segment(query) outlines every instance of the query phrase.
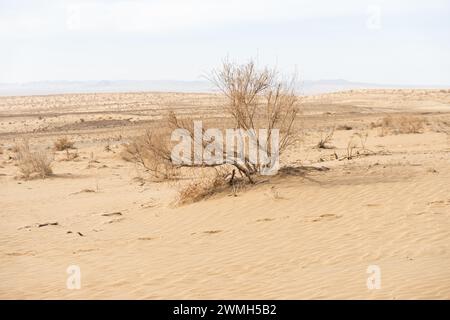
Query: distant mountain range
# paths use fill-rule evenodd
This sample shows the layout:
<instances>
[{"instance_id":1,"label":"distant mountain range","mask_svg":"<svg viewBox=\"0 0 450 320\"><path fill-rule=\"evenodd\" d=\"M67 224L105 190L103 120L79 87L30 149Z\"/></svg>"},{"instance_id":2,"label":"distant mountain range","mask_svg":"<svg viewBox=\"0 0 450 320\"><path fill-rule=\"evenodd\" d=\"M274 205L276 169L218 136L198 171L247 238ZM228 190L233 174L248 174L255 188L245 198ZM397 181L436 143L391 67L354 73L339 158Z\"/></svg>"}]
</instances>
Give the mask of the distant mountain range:
<instances>
[{"instance_id":1,"label":"distant mountain range","mask_svg":"<svg viewBox=\"0 0 450 320\"><path fill-rule=\"evenodd\" d=\"M118 81L47 81L20 83L0 83L0 96L35 95L61 94L68 93L89 93L124 92L140 92L144 91L163 92L191 92L195 93L210 92L215 92L214 88L208 81L189 81L167 80L149 80L145 81L123 80ZM371 83L353 82L341 79L333 80L304 81L299 83L298 90L300 94L308 95L356 89L371 89L384 88L388 89L405 88L450 88L445 86L399 85L371 84Z\"/></svg>"}]
</instances>

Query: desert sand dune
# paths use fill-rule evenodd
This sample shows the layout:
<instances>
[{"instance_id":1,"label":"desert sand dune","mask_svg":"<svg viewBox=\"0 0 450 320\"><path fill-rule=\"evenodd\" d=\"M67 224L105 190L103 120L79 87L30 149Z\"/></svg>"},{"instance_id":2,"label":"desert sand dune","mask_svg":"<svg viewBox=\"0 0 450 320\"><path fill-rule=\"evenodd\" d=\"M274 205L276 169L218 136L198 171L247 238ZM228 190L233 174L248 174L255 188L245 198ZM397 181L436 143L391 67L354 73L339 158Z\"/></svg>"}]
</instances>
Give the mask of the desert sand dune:
<instances>
[{"instance_id":1,"label":"desert sand dune","mask_svg":"<svg viewBox=\"0 0 450 320\"><path fill-rule=\"evenodd\" d=\"M450 299L450 93L445 90L360 90L355 91L304 97L302 113L296 121L298 142L283 155L281 172L253 186L245 186L236 192L224 191L193 204L179 205L175 203L179 190L193 175L179 181L151 181L137 165L121 158L122 145L149 126L155 126L168 110L219 123L228 121L219 108L221 96L206 94L145 93L68 95L0 98L0 257L0 298L9 299L55 298L208 299ZM19 178L14 152L15 142L26 136L32 146L51 149L55 140L65 135L75 142L77 157L70 159L65 151L55 151L54 175L44 179L25 180ZM394 115L421 119L420 133L384 131L382 123L385 116ZM66 287L67 269L72 264L81 268L81 289L72 291ZM375 264L381 269L381 289L367 289L367 267ZM317 148L321 133L335 128L328 148Z\"/></svg>"}]
</instances>

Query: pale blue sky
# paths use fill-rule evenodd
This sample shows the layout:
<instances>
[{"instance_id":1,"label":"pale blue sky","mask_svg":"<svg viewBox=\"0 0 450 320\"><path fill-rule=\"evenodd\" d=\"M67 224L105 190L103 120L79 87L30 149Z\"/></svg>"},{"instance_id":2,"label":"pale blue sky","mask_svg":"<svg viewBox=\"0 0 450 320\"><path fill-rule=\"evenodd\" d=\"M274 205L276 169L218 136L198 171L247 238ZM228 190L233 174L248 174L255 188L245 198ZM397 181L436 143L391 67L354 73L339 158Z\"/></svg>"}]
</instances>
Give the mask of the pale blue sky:
<instances>
[{"instance_id":1,"label":"pale blue sky","mask_svg":"<svg viewBox=\"0 0 450 320\"><path fill-rule=\"evenodd\" d=\"M415 1L366 1L362 0L334 1L230 0L214 1L210 0L96 1L42 1L0 0L0 82L20 82L50 80L198 80L200 76L219 64L225 56L240 63L256 56L261 64L275 65L284 72L296 70L302 80L336 79L386 84L450 85L450 1L441 0Z\"/></svg>"}]
</instances>

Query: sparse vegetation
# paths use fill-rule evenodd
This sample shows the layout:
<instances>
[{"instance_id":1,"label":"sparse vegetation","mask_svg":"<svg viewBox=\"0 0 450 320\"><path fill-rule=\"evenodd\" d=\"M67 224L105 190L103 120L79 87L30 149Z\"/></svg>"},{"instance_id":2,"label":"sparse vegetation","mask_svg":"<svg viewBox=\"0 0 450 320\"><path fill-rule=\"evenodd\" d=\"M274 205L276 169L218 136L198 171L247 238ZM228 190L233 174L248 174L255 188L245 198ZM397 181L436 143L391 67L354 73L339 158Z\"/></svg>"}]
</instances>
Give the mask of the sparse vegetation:
<instances>
[{"instance_id":1,"label":"sparse vegetation","mask_svg":"<svg viewBox=\"0 0 450 320\"><path fill-rule=\"evenodd\" d=\"M125 145L121 153L121 156L123 160L134 162L140 165L155 178L160 179L173 179L176 175L176 169L172 163L170 155L171 155L170 146L167 136L161 133L157 134L150 130L147 130L143 136L136 137L129 143Z\"/></svg>"},{"instance_id":2,"label":"sparse vegetation","mask_svg":"<svg viewBox=\"0 0 450 320\"><path fill-rule=\"evenodd\" d=\"M359 137L360 142L361 146L363 152L367 150L366 147L366 145L368 137L368 132L366 131L360 131L355 133L355 136Z\"/></svg>"},{"instance_id":3,"label":"sparse vegetation","mask_svg":"<svg viewBox=\"0 0 450 320\"><path fill-rule=\"evenodd\" d=\"M208 177L204 176L198 179L192 181L181 189L180 189L177 203L180 205L197 202L204 199L209 197L219 192L224 190L229 187L224 178L226 178L221 174L217 173L214 177Z\"/></svg>"},{"instance_id":4,"label":"sparse vegetation","mask_svg":"<svg viewBox=\"0 0 450 320\"><path fill-rule=\"evenodd\" d=\"M96 159L96 158L94 154L95 153L91 151L89 155L89 157L87 169L89 169L95 166L93 165L100 162Z\"/></svg>"},{"instance_id":5,"label":"sparse vegetation","mask_svg":"<svg viewBox=\"0 0 450 320\"><path fill-rule=\"evenodd\" d=\"M52 175L53 173L51 166L53 160L53 156L47 151L42 150L36 151L32 151L27 140L25 140L20 143L16 145L17 154L16 156L18 163L18 167L21 174L23 178L28 179L40 178L44 178Z\"/></svg>"},{"instance_id":6,"label":"sparse vegetation","mask_svg":"<svg viewBox=\"0 0 450 320\"><path fill-rule=\"evenodd\" d=\"M389 115L381 119L379 126L381 129L380 135L383 136L391 134L409 134L414 133L412 134L422 133L424 128L425 123L425 119L415 116L403 116Z\"/></svg>"},{"instance_id":7,"label":"sparse vegetation","mask_svg":"<svg viewBox=\"0 0 450 320\"><path fill-rule=\"evenodd\" d=\"M432 131L440 133L445 133L446 135L450 135L450 120L440 119L436 121L433 121L432 123L432 127L431 125Z\"/></svg>"},{"instance_id":8,"label":"sparse vegetation","mask_svg":"<svg viewBox=\"0 0 450 320\"><path fill-rule=\"evenodd\" d=\"M317 144L317 148L322 149L329 149L333 148L330 144L334 134L334 127L323 130L321 130L320 133L320 139L318 143Z\"/></svg>"},{"instance_id":9,"label":"sparse vegetation","mask_svg":"<svg viewBox=\"0 0 450 320\"><path fill-rule=\"evenodd\" d=\"M335 151L333 157L332 155L333 160L339 160L337 161L347 160L351 160L357 157L373 155L378 154L366 148L367 138L368 140L369 135L367 131L363 130L364 131L359 131L353 134L347 142L346 153L344 156L340 157L338 155Z\"/></svg>"},{"instance_id":10,"label":"sparse vegetation","mask_svg":"<svg viewBox=\"0 0 450 320\"><path fill-rule=\"evenodd\" d=\"M62 151L75 148L74 147L74 142L70 140L66 137L60 137L55 141L54 146L56 151Z\"/></svg>"},{"instance_id":11,"label":"sparse vegetation","mask_svg":"<svg viewBox=\"0 0 450 320\"><path fill-rule=\"evenodd\" d=\"M347 152L346 159L351 160L354 156L354 151L358 148L358 144L357 143L354 139L354 137L352 137L349 141L347 145Z\"/></svg>"}]
</instances>

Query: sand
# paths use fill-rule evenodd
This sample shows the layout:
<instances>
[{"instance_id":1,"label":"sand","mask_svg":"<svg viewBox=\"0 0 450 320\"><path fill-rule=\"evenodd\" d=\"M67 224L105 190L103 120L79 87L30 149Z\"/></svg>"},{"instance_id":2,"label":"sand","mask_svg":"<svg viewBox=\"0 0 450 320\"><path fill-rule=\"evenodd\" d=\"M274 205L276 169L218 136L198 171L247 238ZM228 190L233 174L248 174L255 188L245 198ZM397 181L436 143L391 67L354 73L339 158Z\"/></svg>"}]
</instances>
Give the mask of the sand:
<instances>
[{"instance_id":1,"label":"sand","mask_svg":"<svg viewBox=\"0 0 450 320\"><path fill-rule=\"evenodd\" d=\"M181 185L194 174L180 181L152 181L136 164L122 160L120 153L123 144L149 126L156 126L168 110L218 122L223 121L224 113L218 107L222 97L208 94L152 93L66 95L0 98L0 299L108 299L113 298L142 299L450 299L450 93L444 90L359 90L307 97L302 100L302 113L297 122L297 143L282 156L283 170L277 175L233 193L226 191L196 203L180 206L174 203ZM19 177L13 148L15 141L26 136L32 146L51 149L55 140L65 135L76 143L78 158L67 161L65 151L55 152L54 175L45 179L24 180ZM412 116L424 120L424 126L420 133L383 134L376 124L388 114ZM72 265L80 266L81 289L67 289L67 268ZM381 273L380 289L367 289L367 270L369 265L379 266ZM332 127L336 128L328 150L315 148L320 135ZM349 140L358 145L351 160L343 158L348 153ZM370 153L363 152L358 134L368 134L364 146Z\"/></svg>"}]
</instances>

